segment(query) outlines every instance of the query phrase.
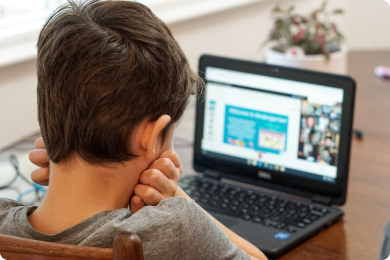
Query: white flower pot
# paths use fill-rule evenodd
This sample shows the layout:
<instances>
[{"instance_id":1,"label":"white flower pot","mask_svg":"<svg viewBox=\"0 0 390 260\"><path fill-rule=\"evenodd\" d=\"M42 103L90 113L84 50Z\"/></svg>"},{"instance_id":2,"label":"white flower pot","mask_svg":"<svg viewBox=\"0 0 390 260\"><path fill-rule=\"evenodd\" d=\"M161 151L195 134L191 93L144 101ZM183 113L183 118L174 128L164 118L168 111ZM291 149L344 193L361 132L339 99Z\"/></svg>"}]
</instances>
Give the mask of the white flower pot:
<instances>
[{"instance_id":1,"label":"white flower pot","mask_svg":"<svg viewBox=\"0 0 390 260\"><path fill-rule=\"evenodd\" d=\"M306 55L299 57L295 57L289 56L283 53L272 50L274 49L269 48L266 53L266 63L276 65L306 69L338 74L347 74L347 52L346 48L341 48L343 49L337 52L331 53L329 61L326 59L324 55Z\"/></svg>"}]
</instances>

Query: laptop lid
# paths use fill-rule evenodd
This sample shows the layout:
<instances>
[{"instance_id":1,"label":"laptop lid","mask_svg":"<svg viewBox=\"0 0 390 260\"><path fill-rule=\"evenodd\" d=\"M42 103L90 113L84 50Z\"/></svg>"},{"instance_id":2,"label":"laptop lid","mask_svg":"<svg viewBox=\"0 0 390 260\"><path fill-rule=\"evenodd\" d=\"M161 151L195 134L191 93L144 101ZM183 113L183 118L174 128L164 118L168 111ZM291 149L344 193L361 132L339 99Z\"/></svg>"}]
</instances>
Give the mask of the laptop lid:
<instances>
[{"instance_id":1,"label":"laptop lid","mask_svg":"<svg viewBox=\"0 0 390 260\"><path fill-rule=\"evenodd\" d=\"M207 55L202 55L199 64L199 73L206 83L204 99L200 98L197 103L194 156L193 165L195 170L212 176L234 180L309 198L323 203L341 205L345 203L347 187L355 91L355 81L349 77L295 69L253 62Z\"/></svg>"}]
</instances>

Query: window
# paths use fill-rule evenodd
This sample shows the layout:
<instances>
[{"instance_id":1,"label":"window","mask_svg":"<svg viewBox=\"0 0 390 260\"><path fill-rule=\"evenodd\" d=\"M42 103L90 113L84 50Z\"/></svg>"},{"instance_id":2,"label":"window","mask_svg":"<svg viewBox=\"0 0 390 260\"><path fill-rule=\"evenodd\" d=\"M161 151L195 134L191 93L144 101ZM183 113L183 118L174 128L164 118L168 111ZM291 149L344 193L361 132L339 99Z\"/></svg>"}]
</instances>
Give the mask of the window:
<instances>
[{"instance_id":1,"label":"window","mask_svg":"<svg viewBox=\"0 0 390 260\"><path fill-rule=\"evenodd\" d=\"M0 40L1 40L37 31L40 29L47 18L57 7L66 2L66 0L0 0ZM173 0L141 0L140 2L150 6L157 5L168 2Z\"/></svg>"},{"instance_id":2,"label":"window","mask_svg":"<svg viewBox=\"0 0 390 260\"><path fill-rule=\"evenodd\" d=\"M10 38L37 31L41 28L45 20L56 7L65 2L64 0L0 0L0 40Z\"/></svg>"},{"instance_id":3,"label":"window","mask_svg":"<svg viewBox=\"0 0 390 260\"><path fill-rule=\"evenodd\" d=\"M21 61L32 58L36 56L36 45L38 34L49 15L60 5L66 2L66 0L0 0L0 67L12 64ZM168 24L175 23L213 13L237 7L256 2L265 1L263 0L127 0L130 1L136 1L144 4L148 6L164 21Z\"/></svg>"}]
</instances>

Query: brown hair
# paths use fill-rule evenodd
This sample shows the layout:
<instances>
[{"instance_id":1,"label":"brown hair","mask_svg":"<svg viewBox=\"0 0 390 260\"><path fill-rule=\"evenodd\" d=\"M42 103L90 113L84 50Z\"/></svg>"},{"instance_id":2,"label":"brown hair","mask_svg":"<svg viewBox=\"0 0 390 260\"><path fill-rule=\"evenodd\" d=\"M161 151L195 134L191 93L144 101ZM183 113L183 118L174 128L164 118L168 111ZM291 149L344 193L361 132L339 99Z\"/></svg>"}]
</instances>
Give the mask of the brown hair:
<instances>
[{"instance_id":1,"label":"brown hair","mask_svg":"<svg viewBox=\"0 0 390 260\"><path fill-rule=\"evenodd\" d=\"M201 79L190 69L187 59L164 22L159 19L144 5L130 1L105 1L93 0L77 4L71 1L57 9L44 26L39 36L37 68L38 78L37 96L38 100L38 118L43 139L47 149L49 159L55 163L63 162L76 152L82 159L91 164L127 161L137 156L130 147L131 137L136 127L145 119L154 121L164 114L170 115L172 119L170 124L179 120L188 104L189 96L195 93L197 85L203 85Z\"/></svg>"}]
</instances>

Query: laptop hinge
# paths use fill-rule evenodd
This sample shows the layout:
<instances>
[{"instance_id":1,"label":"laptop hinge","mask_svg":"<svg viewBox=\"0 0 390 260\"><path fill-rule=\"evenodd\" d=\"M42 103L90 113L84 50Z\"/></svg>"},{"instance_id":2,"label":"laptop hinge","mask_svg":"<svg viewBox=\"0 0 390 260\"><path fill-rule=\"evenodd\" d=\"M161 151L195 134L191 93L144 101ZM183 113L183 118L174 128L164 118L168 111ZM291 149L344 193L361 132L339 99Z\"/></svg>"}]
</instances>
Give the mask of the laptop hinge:
<instances>
[{"instance_id":1,"label":"laptop hinge","mask_svg":"<svg viewBox=\"0 0 390 260\"><path fill-rule=\"evenodd\" d=\"M320 195L316 195L312 197L312 201L313 203L317 203L325 205L330 206L332 205L331 200L329 197L319 196Z\"/></svg>"},{"instance_id":2,"label":"laptop hinge","mask_svg":"<svg viewBox=\"0 0 390 260\"><path fill-rule=\"evenodd\" d=\"M221 177L219 173L214 171L208 170L206 170L203 172L204 176L204 177L212 179L217 179L218 181Z\"/></svg>"}]
</instances>

